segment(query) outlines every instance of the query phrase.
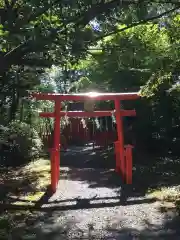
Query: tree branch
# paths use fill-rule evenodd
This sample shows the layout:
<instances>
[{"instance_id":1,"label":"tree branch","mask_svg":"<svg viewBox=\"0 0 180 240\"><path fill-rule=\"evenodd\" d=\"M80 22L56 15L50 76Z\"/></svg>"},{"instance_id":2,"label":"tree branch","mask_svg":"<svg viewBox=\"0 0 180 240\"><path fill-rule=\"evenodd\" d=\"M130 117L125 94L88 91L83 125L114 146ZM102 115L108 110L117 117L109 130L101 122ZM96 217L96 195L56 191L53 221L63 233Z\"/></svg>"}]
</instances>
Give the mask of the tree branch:
<instances>
[{"instance_id":1,"label":"tree branch","mask_svg":"<svg viewBox=\"0 0 180 240\"><path fill-rule=\"evenodd\" d=\"M10 51L4 55L4 58L8 58L10 55L12 58L12 54L15 58L16 53L20 51L18 50L21 50L31 41L29 40L26 41L20 44L16 47L14 48Z\"/></svg>"},{"instance_id":2,"label":"tree branch","mask_svg":"<svg viewBox=\"0 0 180 240\"><path fill-rule=\"evenodd\" d=\"M94 18L98 15L110 10L108 9L110 9L114 8L123 3L124 4L136 4L140 3L141 0L130 1L126 0L122 1L118 0L113 0L109 2L102 1L100 4L91 6L88 10L81 15L81 16L70 19L67 24L69 23L73 23L77 25L85 25ZM0 57L1 73L3 72L3 69L7 69L9 67L17 61L16 58L20 58L20 54L22 58L25 54L29 52L33 52L31 46L30 48L31 42L34 43L34 40L27 40L3 56ZM105 37L111 35L121 32L133 27L143 24L147 23L148 21L152 21L156 19L161 18L162 16L170 14L174 12L180 8L180 4L174 8L168 11L162 13L153 17L144 19L138 22L133 23L117 31L114 31L102 36L99 36L95 39L88 43L96 42ZM50 4L39 10L36 14L32 15L29 19L29 21L35 20L35 18L36 18L48 10L48 9L56 4L58 4L60 0L54 0L54 1L50 6ZM58 30L55 30L54 32L55 36L58 32ZM65 30L61 29L60 34L62 34ZM162 1L157 1L159 2L161 2L165 3L165 2L161 0ZM145 0L145 2L153 2L151 1L147 1ZM11 1L16 2L16 0L12 1L14 0ZM42 42L43 47L44 43Z\"/></svg>"},{"instance_id":3,"label":"tree branch","mask_svg":"<svg viewBox=\"0 0 180 240\"><path fill-rule=\"evenodd\" d=\"M179 9L180 9L180 5L178 5L178 6L170 10L164 12L155 16L148 18L142 20L131 24L125 27L118 30L113 31L102 36L97 37L94 41L93 39L93 42L96 42L102 39L103 38L107 37L114 34L122 32L133 27L134 27L145 24L148 22L158 19L166 15L168 15L174 12Z\"/></svg>"},{"instance_id":4,"label":"tree branch","mask_svg":"<svg viewBox=\"0 0 180 240\"><path fill-rule=\"evenodd\" d=\"M47 12L50 9L59 3L60 0L54 0L54 2L52 2L48 4L48 3L42 8L37 8L38 10L34 13L31 14L27 16L22 20L23 19L17 19L17 22L15 26L14 25L13 33L17 33L21 27L31 22L32 21L34 21L43 14ZM15 1L17 0L13 0Z\"/></svg>"},{"instance_id":5,"label":"tree branch","mask_svg":"<svg viewBox=\"0 0 180 240\"><path fill-rule=\"evenodd\" d=\"M47 67L51 67L53 63L53 61L42 59L33 58L31 59L26 58L24 59L23 57L21 60L20 58L17 62L17 64L28 66L35 67L45 67L43 68Z\"/></svg>"},{"instance_id":6,"label":"tree branch","mask_svg":"<svg viewBox=\"0 0 180 240\"><path fill-rule=\"evenodd\" d=\"M165 1L161 0L113 0L109 2L102 1L100 4L93 5L86 11L80 16L77 16L77 22L76 19L72 20L69 21L72 22L76 22L76 25L81 25L85 26L87 24L93 19L99 15L103 13L109 12L111 10L118 6L119 6L138 5L144 3L148 4L149 3L170 4L174 4L179 6L180 4L179 0L167 0L169 1L163 0Z\"/></svg>"},{"instance_id":7,"label":"tree branch","mask_svg":"<svg viewBox=\"0 0 180 240\"><path fill-rule=\"evenodd\" d=\"M12 9L18 0L11 0L11 5L10 3L11 7Z\"/></svg>"},{"instance_id":8,"label":"tree branch","mask_svg":"<svg viewBox=\"0 0 180 240\"><path fill-rule=\"evenodd\" d=\"M4 0L5 5L8 10L10 6L9 4L9 1L8 0Z\"/></svg>"},{"instance_id":9,"label":"tree branch","mask_svg":"<svg viewBox=\"0 0 180 240\"><path fill-rule=\"evenodd\" d=\"M179 0L167 0L169 1L163 0L165 1L161 0L154 0L150 1L146 0L143 2L147 3L146 2L151 3L155 3L159 4L157 3L164 4L174 4L177 5L175 4L179 5L180 4Z\"/></svg>"},{"instance_id":10,"label":"tree branch","mask_svg":"<svg viewBox=\"0 0 180 240\"><path fill-rule=\"evenodd\" d=\"M140 0L136 1L131 1L133 0L128 1L124 0L124 1L117 0L113 0L109 2L104 2L103 0L100 4L96 5L95 4L93 5L86 11L82 14L80 15L82 16L77 16L77 22L75 18L73 22L76 22L76 26L83 25L83 26L87 25L90 21L99 15L103 13L109 12L111 10L116 7L122 5L126 5L137 4L141 1Z\"/></svg>"},{"instance_id":11,"label":"tree branch","mask_svg":"<svg viewBox=\"0 0 180 240\"><path fill-rule=\"evenodd\" d=\"M45 7L41 9L41 8L34 14L32 14L28 19L27 17L27 22L30 22L36 20L36 18L47 12L47 11L56 5L61 1L59 0L54 0L54 1L48 4L48 3L44 6Z\"/></svg>"}]
</instances>

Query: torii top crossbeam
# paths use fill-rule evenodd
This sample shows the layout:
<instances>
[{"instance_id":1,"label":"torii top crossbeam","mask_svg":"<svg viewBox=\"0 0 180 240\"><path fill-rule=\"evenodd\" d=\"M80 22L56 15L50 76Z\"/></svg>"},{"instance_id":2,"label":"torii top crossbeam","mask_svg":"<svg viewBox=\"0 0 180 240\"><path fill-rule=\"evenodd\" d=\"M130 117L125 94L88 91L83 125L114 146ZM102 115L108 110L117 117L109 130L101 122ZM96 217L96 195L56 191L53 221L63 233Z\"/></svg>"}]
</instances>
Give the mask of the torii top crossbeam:
<instances>
[{"instance_id":1,"label":"torii top crossbeam","mask_svg":"<svg viewBox=\"0 0 180 240\"><path fill-rule=\"evenodd\" d=\"M32 93L33 98L34 97L38 100L48 100L52 101L56 100L65 101L82 101L90 99L106 101L104 100L134 100L140 97L138 92L126 93L102 93L90 92L88 93L69 94L62 94L44 93Z\"/></svg>"}]
</instances>

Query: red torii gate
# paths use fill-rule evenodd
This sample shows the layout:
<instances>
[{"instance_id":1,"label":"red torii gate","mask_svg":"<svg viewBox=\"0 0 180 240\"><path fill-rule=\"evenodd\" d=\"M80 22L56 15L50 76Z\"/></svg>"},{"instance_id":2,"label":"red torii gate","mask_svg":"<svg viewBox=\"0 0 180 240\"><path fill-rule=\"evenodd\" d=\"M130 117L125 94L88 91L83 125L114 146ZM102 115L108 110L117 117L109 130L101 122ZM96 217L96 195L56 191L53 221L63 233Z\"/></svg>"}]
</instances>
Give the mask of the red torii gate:
<instances>
[{"instance_id":1,"label":"red torii gate","mask_svg":"<svg viewBox=\"0 0 180 240\"><path fill-rule=\"evenodd\" d=\"M52 117L55 119L54 124L54 142L53 149L51 149L51 189L54 194L56 190L59 178L60 154L60 121L61 117L65 116L72 117L91 117L112 116L113 113L116 117L117 133L118 139L115 143L116 165L116 172L121 173L123 181L129 184L132 183L132 145L124 146L122 117L127 116L135 116L136 114L135 110L123 110L120 105L120 101L125 100L134 100L140 97L138 93L91 93L69 94L59 94L37 93L31 93L32 97L36 98L36 100L47 100L55 102L54 112L48 112L40 113L40 117ZM111 100L115 102L115 108L114 112L110 111L89 111L91 112L83 111L70 111L66 112L61 110L61 101L89 101L93 100L100 100L104 101Z\"/></svg>"}]
</instances>

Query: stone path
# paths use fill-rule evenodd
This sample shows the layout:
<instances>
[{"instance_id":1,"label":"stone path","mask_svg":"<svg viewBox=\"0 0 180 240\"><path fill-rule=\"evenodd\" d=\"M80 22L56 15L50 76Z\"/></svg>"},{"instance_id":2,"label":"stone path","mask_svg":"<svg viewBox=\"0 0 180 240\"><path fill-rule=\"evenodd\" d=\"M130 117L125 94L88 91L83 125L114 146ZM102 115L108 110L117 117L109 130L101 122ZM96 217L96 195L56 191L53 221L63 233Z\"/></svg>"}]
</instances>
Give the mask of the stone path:
<instances>
[{"instance_id":1,"label":"stone path","mask_svg":"<svg viewBox=\"0 0 180 240\"><path fill-rule=\"evenodd\" d=\"M180 239L180 233L176 225L176 218L175 213L171 212L161 213L160 208L160 203L152 199L147 198L141 194L137 195L137 192L133 191L133 186L127 187L121 185L119 176L116 176L113 170L114 164L111 159L106 158L102 153L94 153L88 149L77 148L63 154L60 171L61 175L57 192L49 199L48 203L43 205L47 210L30 228L32 239L54 240L75 239L120 239L124 240L137 239Z\"/></svg>"}]
</instances>

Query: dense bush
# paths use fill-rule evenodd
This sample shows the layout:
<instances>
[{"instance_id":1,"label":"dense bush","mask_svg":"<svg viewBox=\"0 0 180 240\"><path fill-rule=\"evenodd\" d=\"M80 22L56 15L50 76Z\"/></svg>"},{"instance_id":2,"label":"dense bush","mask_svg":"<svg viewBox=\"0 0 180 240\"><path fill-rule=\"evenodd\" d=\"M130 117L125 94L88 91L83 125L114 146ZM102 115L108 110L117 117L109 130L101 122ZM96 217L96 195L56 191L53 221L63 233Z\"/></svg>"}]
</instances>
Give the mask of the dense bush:
<instances>
[{"instance_id":1,"label":"dense bush","mask_svg":"<svg viewBox=\"0 0 180 240\"><path fill-rule=\"evenodd\" d=\"M25 123L19 121L15 121L10 123L8 127L10 129L9 130L5 132L5 136L3 137L7 139L11 137L11 143L9 147L9 149L6 149L6 153L7 153L5 157L6 165L11 165L13 166L25 163L35 158L39 157L40 153L41 153L43 144L37 132L29 125Z\"/></svg>"}]
</instances>

